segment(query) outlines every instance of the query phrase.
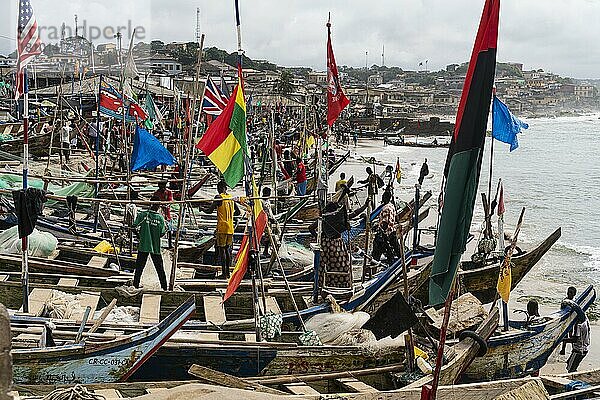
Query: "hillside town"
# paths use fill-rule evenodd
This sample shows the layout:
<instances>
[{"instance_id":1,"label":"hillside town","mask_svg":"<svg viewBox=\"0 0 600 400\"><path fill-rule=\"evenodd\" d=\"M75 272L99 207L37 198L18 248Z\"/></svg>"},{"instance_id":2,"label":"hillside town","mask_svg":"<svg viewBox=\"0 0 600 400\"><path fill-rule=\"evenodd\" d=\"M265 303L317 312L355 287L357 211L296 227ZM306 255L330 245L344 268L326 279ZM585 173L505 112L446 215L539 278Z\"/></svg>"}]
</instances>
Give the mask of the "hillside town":
<instances>
[{"instance_id":1,"label":"hillside town","mask_svg":"<svg viewBox=\"0 0 600 400\"><path fill-rule=\"evenodd\" d=\"M32 65L34 78L33 93L40 96L57 94L56 85L68 83L69 88L62 95L86 96L95 94L90 86L87 94L85 85L73 83L86 80L91 75L119 76L124 65L127 74L142 86L150 85L163 93L192 95L197 50L200 45L196 42L175 42L166 44L158 39L149 43L139 42L130 50L123 47L122 38L118 37L116 43L93 44L81 35L62 38L56 45L48 45ZM340 66L340 79L351 102L344 116L369 129L386 129L390 124L381 124L381 120L402 118L427 120L431 118L453 119L459 103L468 63L451 64L438 71L427 70L427 60L416 70L404 70L398 67L386 67L383 52L380 63L360 68ZM599 82L562 77L542 69L526 70L521 63L497 63L495 83L497 94L514 112L526 117L577 115L600 110ZM327 72L306 67L282 67L265 60L253 60L244 56L243 73L247 83L251 106L262 107L276 105L299 109L311 102L324 102L327 82ZM235 66L237 53L211 47L203 49L206 62L202 64L201 73L225 83L230 89L235 86L237 70ZM7 56L0 56L1 92L14 80L15 53Z\"/></svg>"}]
</instances>

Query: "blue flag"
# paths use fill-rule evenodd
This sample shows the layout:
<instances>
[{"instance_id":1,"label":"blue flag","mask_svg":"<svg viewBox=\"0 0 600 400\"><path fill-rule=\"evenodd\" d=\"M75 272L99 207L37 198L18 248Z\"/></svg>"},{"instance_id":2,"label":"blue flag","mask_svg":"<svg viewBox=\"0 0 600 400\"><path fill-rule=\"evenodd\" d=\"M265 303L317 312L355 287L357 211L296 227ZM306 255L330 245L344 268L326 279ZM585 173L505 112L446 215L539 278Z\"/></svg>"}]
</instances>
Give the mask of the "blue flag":
<instances>
[{"instance_id":1,"label":"blue flag","mask_svg":"<svg viewBox=\"0 0 600 400\"><path fill-rule=\"evenodd\" d=\"M146 130L137 126L131 160L131 171L146 170L152 170L161 165L174 165L176 161L175 157L162 145L160 141Z\"/></svg>"},{"instance_id":2,"label":"blue flag","mask_svg":"<svg viewBox=\"0 0 600 400\"><path fill-rule=\"evenodd\" d=\"M505 143L510 144L510 152L518 148L518 143L517 134L521 132L524 129L528 129L528 124L521 121L513 115L505 104L494 95L493 100L493 120L492 134L493 138Z\"/></svg>"}]
</instances>

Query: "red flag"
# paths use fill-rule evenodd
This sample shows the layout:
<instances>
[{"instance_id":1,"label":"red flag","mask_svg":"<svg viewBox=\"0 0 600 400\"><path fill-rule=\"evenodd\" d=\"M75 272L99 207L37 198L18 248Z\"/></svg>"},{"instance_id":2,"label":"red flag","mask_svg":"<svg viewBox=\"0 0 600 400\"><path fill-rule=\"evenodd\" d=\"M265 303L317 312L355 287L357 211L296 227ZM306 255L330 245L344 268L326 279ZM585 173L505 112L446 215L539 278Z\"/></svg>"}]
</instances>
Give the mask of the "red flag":
<instances>
[{"instance_id":1,"label":"red flag","mask_svg":"<svg viewBox=\"0 0 600 400\"><path fill-rule=\"evenodd\" d=\"M497 213L499 217L505 213L505 209L503 191L503 186L502 182L500 188L499 199L497 209Z\"/></svg>"},{"instance_id":2,"label":"red flag","mask_svg":"<svg viewBox=\"0 0 600 400\"><path fill-rule=\"evenodd\" d=\"M327 25L328 34L327 49L327 63L328 85L327 90L328 112L327 123L331 127L342 111L350 102L348 98L345 95L340 84L339 79L338 71L331 43L330 22L328 22Z\"/></svg>"}]
</instances>

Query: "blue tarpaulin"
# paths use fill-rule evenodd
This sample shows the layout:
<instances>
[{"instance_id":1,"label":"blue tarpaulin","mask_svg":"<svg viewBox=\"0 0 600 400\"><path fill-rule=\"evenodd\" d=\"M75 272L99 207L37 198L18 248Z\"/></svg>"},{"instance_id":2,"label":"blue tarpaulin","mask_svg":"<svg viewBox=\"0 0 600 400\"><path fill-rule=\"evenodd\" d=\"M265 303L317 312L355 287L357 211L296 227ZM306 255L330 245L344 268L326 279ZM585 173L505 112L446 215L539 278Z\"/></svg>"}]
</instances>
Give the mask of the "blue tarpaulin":
<instances>
[{"instance_id":1,"label":"blue tarpaulin","mask_svg":"<svg viewBox=\"0 0 600 400\"><path fill-rule=\"evenodd\" d=\"M505 143L510 144L510 152L518 148L518 143L517 134L521 132L524 129L528 129L528 124L521 121L512 114L506 105L495 96L493 97L493 123L492 132L493 138Z\"/></svg>"},{"instance_id":2,"label":"blue tarpaulin","mask_svg":"<svg viewBox=\"0 0 600 400\"><path fill-rule=\"evenodd\" d=\"M131 171L146 170L152 170L161 165L173 165L177 162L175 158L160 142L160 141L146 130L137 126L131 160Z\"/></svg>"}]
</instances>

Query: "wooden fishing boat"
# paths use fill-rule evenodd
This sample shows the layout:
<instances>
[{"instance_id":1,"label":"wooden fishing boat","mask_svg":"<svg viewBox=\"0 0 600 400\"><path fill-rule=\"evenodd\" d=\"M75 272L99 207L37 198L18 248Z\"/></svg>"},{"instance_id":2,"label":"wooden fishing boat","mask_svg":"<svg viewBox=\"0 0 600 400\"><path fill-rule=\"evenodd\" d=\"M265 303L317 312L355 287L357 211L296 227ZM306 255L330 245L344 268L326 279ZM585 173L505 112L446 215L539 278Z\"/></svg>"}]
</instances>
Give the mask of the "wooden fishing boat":
<instances>
[{"instance_id":1,"label":"wooden fishing boat","mask_svg":"<svg viewBox=\"0 0 600 400\"><path fill-rule=\"evenodd\" d=\"M195 300L190 297L170 315L157 325L134 334L103 343L95 343L80 341L70 344L37 348L17 348L12 350L14 381L19 383L41 384L74 383L114 382L126 380L147 361L160 346L165 342L188 320L195 310ZM31 324L31 320L22 316L21 321L25 324ZM11 322L17 324L18 319Z\"/></svg>"},{"instance_id":2,"label":"wooden fishing boat","mask_svg":"<svg viewBox=\"0 0 600 400\"><path fill-rule=\"evenodd\" d=\"M530 322L518 321L510 321L510 329L506 332L499 332L488 340L488 351L485 357L475 360L463 375L466 379L475 381L522 377L539 371L546 363L548 358L580 318L579 314L586 311L592 305L596 298L595 289L590 285L575 298L573 307L567 306L556 312L545 317L537 318Z\"/></svg>"},{"instance_id":3,"label":"wooden fishing boat","mask_svg":"<svg viewBox=\"0 0 600 400\"><path fill-rule=\"evenodd\" d=\"M464 287L465 292L470 292L478 298L483 303L488 303L494 301L496 294L496 287L500 266L503 261L503 257L495 257L486 261L487 265L483 266L472 261L462 261L458 275L458 281L461 287ZM512 265L511 270L512 283L511 287L513 290L525 276L561 237L561 228L558 228L551 234L539 245L534 249L515 255L511 258Z\"/></svg>"},{"instance_id":4,"label":"wooden fishing boat","mask_svg":"<svg viewBox=\"0 0 600 400\"><path fill-rule=\"evenodd\" d=\"M385 138L383 143L387 145L408 147L431 148L447 148L451 145L449 142L439 143L434 142L436 141L428 142L422 142L406 141L400 138Z\"/></svg>"},{"instance_id":5,"label":"wooden fishing boat","mask_svg":"<svg viewBox=\"0 0 600 400\"><path fill-rule=\"evenodd\" d=\"M484 266L478 263L471 261L462 261L457 274L457 281L459 282L460 294L470 292L484 304L489 303L494 301L497 295L496 287L500 266L503 260L500 256L487 259ZM549 250L552 246L561 236L561 228L558 228L539 245L535 248L529 251L523 251L519 254L512 257L512 267L511 271L512 277L512 283L511 288L515 288L518 284L525 276ZM417 292L417 297L427 303L428 280Z\"/></svg>"}]
</instances>

